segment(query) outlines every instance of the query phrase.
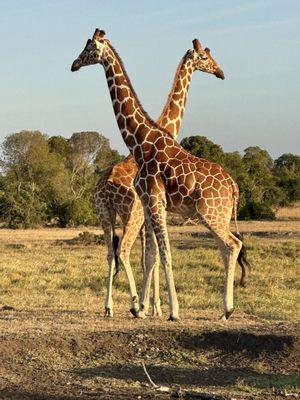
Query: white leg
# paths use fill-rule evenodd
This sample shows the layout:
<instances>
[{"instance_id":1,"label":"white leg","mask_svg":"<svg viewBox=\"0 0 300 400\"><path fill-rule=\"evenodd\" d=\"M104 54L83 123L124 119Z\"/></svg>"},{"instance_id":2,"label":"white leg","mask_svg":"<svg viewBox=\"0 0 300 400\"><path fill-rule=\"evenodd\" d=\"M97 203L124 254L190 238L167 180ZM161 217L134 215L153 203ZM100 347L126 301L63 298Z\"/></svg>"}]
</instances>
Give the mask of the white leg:
<instances>
[{"instance_id":1,"label":"white leg","mask_svg":"<svg viewBox=\"0 0 300 400\"><path fill-rule=\"evenodd\" d=\"M161 262L164 268L168 292L170 311L170 320L179 320L179 308L175 286L173 275L171 254L168 235L166 221L165 201L161 201L157 202L157 200L153 199L151 208L146 205L145 209L147 216L147 218L151 219L151 224L155 234L157 241L159 249ZM149 283L149 275L153 269L153 266L151 270L147 268L146 274L147 274L146 278L144 282ZM142 297L141 304L146 299Z\"/></svg>"},{"instance_id":2,"label":"white leg","mask_svg":"<svg viewBox=\"0 0 300 400\"><path fill-rule=\"evenodd\" d=\"M107 278L107 282L106 284L107 290L106 294L105 307L105 317L113 317L113 300L112 295L113 283L113 279L115 268L115 262L114 255L112 249L110 249L107 258L108 263L109 267L109 274Z\"/></svg>"},{"instance_id":3,"label":"white leg","mask_svg":"<svg viewBox=\"0 0 300 400\"><path fill-rule=\"evenodd\" d=\"M157 262L156 242L153 230L151 225L148 218L145 224L145 234L146 238L145 253L145 263L146 267L144 272L143 287L140 303L140 311L138 314L138 318L145 318L148 312L150 300L151 281L152 279L153 271Z\"/></svg>"},{"instance_id":4,"label":"white leg","mask_svg":"<svg viewBox=\"0 0 300 400\"><path fill-rule=\"evenodd\" d=\"M146 268L145 264L146 248L146 241L145 230L145 226L144 223L140 231L141 250L141 264L143 273L144 273Z\"/></svg>"},{"instance_id":5,"label":"white leg","mask_svg":"<svg viewBox=\"0 0 300 400\"><path fill-rule=\"evenodd\" d=\"M139 232L140 232L143 221L143 219L136 220L131 216L128 221L124 227L122 240L118 252L119 256L119 260L125 269L127 276L129 284L130 292L130 312L136 317L139 309L139 300L136 288L135 280L133 274L132 268L130 262L130 253L134 242Z\"/></svg>"},{"instance_id":6,"label":"white leg","mask_svg":"<svg viewBox=\"0 0 300 400\"><path fill-rule=\"evenodd\" d=\"M158 317L162 316L161 305L160 297L159 278L159 259L157 259L154 267L153 276L153 306L152 315L154 316L158 316ZM158 253L158 248L156 249L157 253Z\"/></svg>"},{"instance_id":7,"label":"white leg","mask_svg":"<svg viewBox=\"0 0 300 400\"><path fill-rule=\"evenodd\" d=\"M223 320L227 320L233 312L234 310L233 294L234 288L234 282L235 268L238 255L242 246L242 242L229 232L227 237L222 238L218 237L217 242L224 262L225 270L225 281L223 297L224 311L222 318Z\"/></svg>"}]
</instances>

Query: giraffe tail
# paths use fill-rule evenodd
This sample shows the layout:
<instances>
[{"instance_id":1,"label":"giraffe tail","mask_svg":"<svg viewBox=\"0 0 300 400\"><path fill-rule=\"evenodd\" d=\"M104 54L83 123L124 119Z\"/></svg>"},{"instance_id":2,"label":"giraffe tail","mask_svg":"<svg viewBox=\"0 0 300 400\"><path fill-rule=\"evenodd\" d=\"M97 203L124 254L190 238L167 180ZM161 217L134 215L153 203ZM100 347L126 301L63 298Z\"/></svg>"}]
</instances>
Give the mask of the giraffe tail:
<instances>
[{"instance_id":1,"label":"giraffe tail","mask_svg":"<svg viewBox=\"0 0 300 400\"><path fill-rule=\"evenodd\" d=\"M238 225L237 220L237 209L238 205L239 193L238 187L234 181L233 184L233 193L234 201L233 210L234 220L236 231L233 235L237 238L242 242L242 246L238 256L237 260L242 270L242 273L239 285L245 288L248 274L248 269L250 272L251 266L251 265L248 260L247 256L247 252L246 248L244 244L244 240L243 235L239 233Z\"/></svg>"},{"instance_id":2,"label":"giraffe tail","mask_svg":"<svg viewBox=\"0 0 300 400\"><path fill-rule=\"evenodd\" d=\"M234 235L237 238L241 241L242 241L242 246L238 256L237 260L242 270L242 273L239 285L245 288L248 275L248 271L252 270L251 269L251 265L248 260L247 256L247 252L246 248L244 244L244 240L243 236L239 233L235 232Z\"/></svg>"},{"instance_id":3,"label":"giraffe tail","mask_svg":"<svg viewBox=\"0 0 300 400\"><path fill-rule=\"evenodd\" d=\"M119 238L114 232L112 240L114 256L115 264L115 269L114 278L118 275L119 271L119 260L117 252L119 244Z\"/></svg>"}]
</instances>

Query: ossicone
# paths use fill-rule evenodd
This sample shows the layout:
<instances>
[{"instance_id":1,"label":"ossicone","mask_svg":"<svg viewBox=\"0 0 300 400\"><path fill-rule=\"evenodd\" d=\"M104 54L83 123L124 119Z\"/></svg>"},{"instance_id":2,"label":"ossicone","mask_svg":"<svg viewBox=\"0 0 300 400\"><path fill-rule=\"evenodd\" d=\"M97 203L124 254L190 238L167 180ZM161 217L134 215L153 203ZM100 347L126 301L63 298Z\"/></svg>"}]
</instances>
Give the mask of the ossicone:
<instances>
[{"instance_id":1,"label":"ossicone","mask_svg":"<svg viewBox=\"0 0 300 400\"><path fill-rule=\"evenodd\" d=\"M105 35L105 31L103 30L99 30L101 29L96 28L95 33L94 31L93 39L99 40L103 39Z\"/></svg>"},{"instance_id":2,"label":"ossicone","mask_svg":"<svg viewBox=\"0 0 300 400\"><path fill-rule=\"evenodd\" d=\"M196 51L200 51L202 48L201 44L199 40L195 38L192 43L193 43L193 46Z\"/></svg>"}]
</instances>

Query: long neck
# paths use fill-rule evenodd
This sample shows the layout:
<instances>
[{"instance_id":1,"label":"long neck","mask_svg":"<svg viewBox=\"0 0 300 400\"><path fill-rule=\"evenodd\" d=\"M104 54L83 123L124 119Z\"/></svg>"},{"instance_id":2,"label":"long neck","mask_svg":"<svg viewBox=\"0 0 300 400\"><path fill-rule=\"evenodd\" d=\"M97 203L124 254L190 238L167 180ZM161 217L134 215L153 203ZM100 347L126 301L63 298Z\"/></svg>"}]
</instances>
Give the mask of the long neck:
<instances>
[{"instance_id":1,"label":"long neck","mask_svg":"<svg viewBox=\"0 0 300 400\"><path fill-rule=\"evenodd\" d=\"M107 50L107 54L103 63L110 93L113 107L117 122L124 141L129 150L133 155L136 162L139 162L142 157L141 154L136 155L136 150L146 143L150 144L154 139L153 135L155 130L155 137L163 135L169 136L168 132L160 129L150 118L141 105L136 95L120 58L111 45Z\"/></svg>"},{"instance_id":2,"label":"long neck","mask_svg":"<svg viewBox=\"0 0 300 400\"><path fill-rule=\"evenodd\" d=\"M185 56L181 61L178 66L174 79L173 84L166 103L162 112L160 116L157 121L158 125L170 132L175 140L179 132L182 120L185 110L186 101L189 88L192 76L193 70L192 60Z\"/></svg>"}]
</instances>

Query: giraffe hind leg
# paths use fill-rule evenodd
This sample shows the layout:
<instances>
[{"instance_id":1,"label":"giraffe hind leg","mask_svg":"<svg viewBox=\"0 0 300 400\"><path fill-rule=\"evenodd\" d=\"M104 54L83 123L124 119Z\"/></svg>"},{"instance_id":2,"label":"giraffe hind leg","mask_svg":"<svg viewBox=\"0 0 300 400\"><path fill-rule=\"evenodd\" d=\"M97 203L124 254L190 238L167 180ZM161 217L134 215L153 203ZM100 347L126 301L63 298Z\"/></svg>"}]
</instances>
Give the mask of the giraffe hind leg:
<instances>
[{"instance_id":1,"label":"giraffe hind leg","mask_svg":"<svg viewBox=\"0 0 300 400\"><path fill-rule=\"evenodd\" d=\"M209 214L204 217L199 213L198 217L212 233L216 241L222 257L225 269L225 281L223 297L224 312L222 316L222 320L227 320L234 311L233 299L234 279L235 267L238 256L242 247L242 241L230 232L229 226L230 222L230 215L228 218L222 217L216 218L215 215L212 219Z\"/></svg>"},{"instance_id":2,"label":"giraffe hind leg","mask_svg":"<svg viewBox=\"0 0 300 400\"><path fill-rule=\"evenodd\" d=\"M224 313L221 320L227 320L233 312L234 310L233 300L234 280L235 267L239 252L240 252L242 245L241 241L237 238L229 231L224 235L213 232L215 237L222 256L225 268L225 283L223 297Z\"/></svg>"}]
</instances>

